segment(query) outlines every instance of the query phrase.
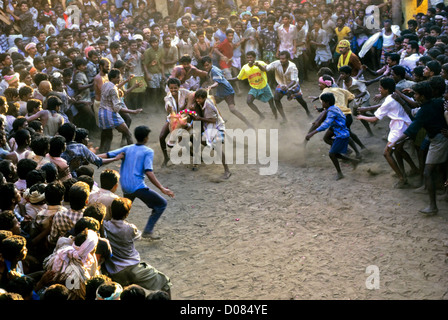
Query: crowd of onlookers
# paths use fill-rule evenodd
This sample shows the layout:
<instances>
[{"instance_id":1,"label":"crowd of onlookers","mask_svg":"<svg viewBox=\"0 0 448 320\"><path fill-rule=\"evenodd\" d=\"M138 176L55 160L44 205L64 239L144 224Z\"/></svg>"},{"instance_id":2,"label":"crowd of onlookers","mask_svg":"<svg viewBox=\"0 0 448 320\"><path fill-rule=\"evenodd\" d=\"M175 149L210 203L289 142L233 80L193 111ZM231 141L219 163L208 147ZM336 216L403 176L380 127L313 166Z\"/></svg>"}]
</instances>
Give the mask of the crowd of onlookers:
<instances>
[{"instance_id":1,"label":"crowd of onlookers","mask_svg":"<svg viewBox=\"0 0 448 320\"><path fill-rule=\"evenodd\" d=\"M9 21L0 20L0 157L0 300L132 300L171 299L171 280L141 258L133 243L143 236L136 226L126 221L132 206L132 200L115 194L121 178L118 172L100 167L123 158L122 153L112 157L109 152L112 129L117 128L123 133L122 145L129 145L134 141L130 130L132 116L143 108L149 112L164 111L170 78L178 79L171 82L193 92L202 88L210 78L208 63L219 69L239 96L246 88L236 79L246 64L265 70L256 60L270 66L282 57L288 58L297 69L295 89L274 88L282 80L267 66L267 80L271 89L303 100L299 85L307 81L309 72L318 72L321 89L338 97L341 88L351 93L344 115L355 115L372 135L369 123L390 117L391 127L384 156L401 180L397 187L408 186L403 160L421 177L422 186L419 190L430 194L430 206L421 212L428 214L437 213L434 190L447 179L436 174L437 168L445 166L448 155L447 123L444 114L448 75L448 13L442 1L436 1L427 11L400 25L392 24L391 1L321 0L306 1L294 0L167 0L167 12L162 13L156 0L68 0L64 3L44 0L16 1L2 0L2 13ZM419 164L414 165L399 142L410 140L417 151ZM101 132L100 155L88 139L91 132ZM372 29L367 25L374 13L381 22L380 28ZM370 95L368 88L379 82L380 94ZM101 170L99 182L94 180L94 170ZM407 127L396 128L398 119Z\"/></svg>"}]
</instances>

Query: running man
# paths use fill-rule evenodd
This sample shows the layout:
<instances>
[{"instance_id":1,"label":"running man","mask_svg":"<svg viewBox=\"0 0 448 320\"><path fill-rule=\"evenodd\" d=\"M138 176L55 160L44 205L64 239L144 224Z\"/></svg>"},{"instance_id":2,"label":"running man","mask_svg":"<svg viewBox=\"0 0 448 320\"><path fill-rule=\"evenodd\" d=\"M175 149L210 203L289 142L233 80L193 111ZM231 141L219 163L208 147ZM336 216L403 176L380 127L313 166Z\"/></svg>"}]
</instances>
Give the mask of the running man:
<instances>
[{"instance_id":1,"label":"running man","mask_svg":"<svg viewBox=\"0 0 448 320\"><path fill-rule=\"evenodd\" d=\"M259 115L260 122L265 119L265 117L254 103L255 99L259 100L263 102L268 102L272 111L274 115L275 119L277 119L277 110L274 104L272 91L268 83L266 71L263 71L260 67L264 67L267 65L265 62L256 60L256 53L253 51L248 51L246 54L246 60L248 63L243 66L239 73L237 77L228 80L230 81L237 80L243 80L248 79L251 88L249 91L247 98L247 103L250 108Z\"/></svg>"},{"instance_id":2,"label":"running man","mask_svg":"<svg viewBox=\"0 0 448 320\"><path fill-rule=\"evenodd\" d=\"M221 70L215 66L213 66L212 61L210 57L206 56L207 57L202 58L201 62L205 71L208 72L210 79L214 82L206 89L210 93L210 89L216 88L216 93L215 91L214 98L217 106L222 100L226 101L230 111L241 120L249 127L254 127L250 122L240 111L236 110L234 100L235 92L233 88L229 82L224 76Z\"/></svg>"}]
</instances>

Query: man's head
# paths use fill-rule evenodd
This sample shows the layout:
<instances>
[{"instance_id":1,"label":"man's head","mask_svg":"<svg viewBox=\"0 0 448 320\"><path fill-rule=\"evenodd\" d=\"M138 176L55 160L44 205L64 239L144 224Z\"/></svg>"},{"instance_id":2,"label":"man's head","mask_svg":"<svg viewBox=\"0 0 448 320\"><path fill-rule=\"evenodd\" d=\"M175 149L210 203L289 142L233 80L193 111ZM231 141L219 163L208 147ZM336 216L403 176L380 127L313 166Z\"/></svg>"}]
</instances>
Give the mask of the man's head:
<instances>
[{"instance_id":1,"label":"man's head","mask_svg":"<svg viewBox=\"0 0 448 320\"><path fill-rule=\"evenodd\" d=\"M320 95L320 98L322 105L323 108L327 109L335 104L335 99L334 94L330 92L327 92Z\"/></svg>"},{"instance_id":2,"label":"man's head","mask_svg":"<svg viewBox=\"0 0 448 320\"><path fill-rule=\"evenodd\" d=\"M112 68L109 72L108 75L109 81L115 83L113 84L117 84L119 83L121 78L121 74L120 70L116 68Z\"/></svg>"},{"instance_id":3,"label":"man's head","mask_svg":"<svg viewBox=\"0 0 448 320\"><path fill-rule=\"evenodd\" d=\"M7 53L4 53L0 54L0 63L3 67L7 67L11 66L13 62L11 58L11 55Z\"/></svg>"},{"instance_id":4,"label":"man's head","mask_svg":"<svg viewBox=\"0 0 448 320\"><path fill-rule=\"evenodd\" d=\"M341 40L338 44L338 47L340 51L340 53L344 55L350 51L350 43L349 41L344 39L345 40Z\"/></svg>"},{"instance_id":5,"label":"man's head","mask_svg":"<svg viewBox=\"0 0 448 320\"><path fill-rule=\"evenodd\" d=\"M393 80L394 78L395 83L397 83L402 80L405 79L406 71L406 70L403 66L397 65L393 67L392 66L391 73Z\"/></svg>"},{"instance_id":6,"label":"man's head","mask_svg":"<svg viewBox=\"0 0 448 320\"><path fill-rule=\"evenodd\" d=\"M201 59L201 63L202 63L204 71L209 72L212 68L213 65L212 62L211 58L208 56L206 56Z\"/></svg>"},{"instance_id":7,"label":"man's head","mask_svg":"<svg viewBox=\"0 0 448 320\"><path fill-rule=\"evenodd\" d=\"M74 67L79 71L84 72L86 70L87 66L88 63L86 59L82 58L79 58L75 60Z\"/></svg>"},{"instance_id":8,"label":"man's head","mask_svg":"<svg viewBox=\"0 0 448 320\"><path fill-rule=\"evenodd\" d=\"M30 56L33 57L35 56L37 52L37 48L35 43L33 42L28 43L25 47L25 49L26 53Z\"/></svg>"},{"instance_id":9,"label":"man's head","mask_svg":"<svg viewBox=\"0 0 448 320\"><path fill-rule=\"evenodd\" d=\"M227 29L226 32L226 36L229 42L232 43L234 37L234 33L235 33L234 29Z\"/></svg>"},{"instance_id":10,"label":"man's head","mask_svg":"<svg viewBox=\"0 0 448 320\"><path fill-rule=\"evenodd\" d=\"M147 140L151 131L149 127L147 126L141 125L143 126L137 126L134 131L134 136L138 143L145 143Z\"/></svg>"},{"instance_id":11,"label":"man's head","mask_svg":"<svg viewBox=\"0 0 448 320\"><path fill-rule=\"evenodd\" d=\"M289 64L290 56L290 55L289 51L281 51L279 54L279 60L282 65L285 66Z\"/></svg>"},{"instance_id":12,"label":"man's head","mask_svg":"<svg viewBox=\"0 0 448 320\"><path fill-rule=\"evenodd\" d=\"M45 198L47 202L48 205L61 205L62 202L64 198L65 192L65 188L63 184L59 181L58 180L47 184L45 188Z\"/></svg>"},{"instance_id":13,"label":"man's head","mask_svg":"<svg viewBox=\"0 0 448 320\"><path fill-rule=\"evenodd\" d=\"M20 224L12 210L5 210L0 213L0 230L3 230L11 232L11 235L20 235L21 233L21 228Z\"/></svg>"},{"instance_id":14,"label":"man's head","mask_svg":"<svg viewBox=\"0 0 448 320\"><path fill-rule=\"evenodd\" d=\"M198 89L195 93L194 98L196 102L197 103L201 106L202 106L207 98L208 94L206 90L204 89Z\"/></svg>"},{"instance_id":15,"label":"man's head","mask_svg":"<svg viewBox=\"0 0 448 320\"><path fill-rule=\"evenodd\" d=\"M393 78L383 78L380 80L379 91L382 97L385 97L389 95L394 93L395 91L396 86L395 82Z\"/></svg>"},{"instance_id":16,"label":"man's head","mask_svg":"<svg viewBox=\"0 0 448 320\"><path fill-rule=\"evenodd\" d=\"M291 18L290 14L283 14L282 17L282 21L283 25L287 25L286 26L290 24L291 20Z\"/></svg>"},{"instance_id":17,"label":"man's head","mask_svg":"<svg viewBox=\"0 0 448 320\"><path fill-rule=\"evenodd\" d=\"M23 236L19 235L13 235L8 237L2 241L2 256L4 260L7 260L15 264L19 261L24 260L27 255L27 251L26 240Z\"/></svg>"},{"instance_id":18,"label":"man's head","mask_svg":"<svg viewBox=\"0 0 448 320\"><path fill-rule=\"evenodd\" d=\"M99 61L99 67L101 72L105 74L108 74L110 70L111 64L110 60L106 58L101 58Z\"/></svg>"},{"instance_id":19,"label":"man's head","mask_svg":"<svg viewBox=\"0 0 448 320\"><path fill-rule=\"evenodd\" d=\"M100 177L100 182L101 188L115 192L118 187L119 180L120 178L120 174L115 170L110 169L106 169L101 172Z\"/></svg>"},{"instance_id":20,"label":"man's head","mask_svg":"<svg viewBox=\"0 0 448 320\"><path fill-rule=\"evenodd\" d=\"M441 69L441 65L438 61L434 60L433 61L429 61L426 65L424 69L424 77L428 79L434 76L440 75Z\"/></svg>"},{"instance_id":21,"label":"man's head","mask_svg":"<svg viewBox=\"0 0 448 320\"><path fill-rule=\"evenodd\" d=\"M2 211L7 210L14 210L14 207L21 201L21 197L20 194L15 186L13 182L8 182L5 184L0 185L0 208Z\"/></svg>"},{"instance_id":22,"label":"man's head","mask_svg":"<svg viewBox=\"0 0 448 320\"><path fill-rule=\"evenodd\" d=\"M152 48L157 49L159 44L159 41L157 37L155 36L151 36L149 40L149 43Z\"/></svg>"},{"instance_id":23,"label":"man's head","mask_svg":"<svg viewBox=\"0 0 448 320\"><path fill-rule=\"evenodd\" d=\"M36 99L29 99L27 102L26 107L27 105L27 113L30 115L32 115L42 110L42 103L40 100Z\"/></svg>"},{"instance_id":24,"label":"man's head","mask_svg":"<svg viewBox=\"0 0 448 320\"><path fill-rule=\"evenodd\" d=\"M66 142L70 142L74 140L76 132L76 127L73 123L67 122L66 121L58 130L58 134L65 138Z\"/></svg>"},{"instance_id":25,"label":"man's head","mask_svg":"<svg viewBox=\"0 0 448 320\"><path fill-rule=\"evenodd\" d=\"M348 80L351 75L352 71L352 68L350 66L346 65L345 66L341 66L339 69L340 76L343 81Z\"/></svg>"},{"instance_id":26,"label":"man's head","mask_svg":"<svg viewBox=\"0 0 448 320\"><path fill-rule=\"evenodd\" d=\"M431 100L433 95L433 91L430 84L429 85L429 81L421 81L423 82L419 82L412 86L412 89L414 93L414 97L415 101L422 103Z\"/></svg>"},{"instance_id":27,"label":"man's head","mask_svg":"<svg viewBox=\"0 0 448 320\"><path fill-rule=\"evenodd\" d=\"M248 65L252 65L255 61L256 57L256 53L253 51L248 51L246 54L246 61L250 64Z\"/></svg>"},{"instance_id":28,"label":"man's head","mask_svg":"<svg viewBox=\"0 0 448 320\"><path fill-rule=\"evenodd\" d=\"M191 67L191 62L192 60L190 56L188 55L184 55L179 59L179 63L185 68L183 69L189 70Z\"/></svg>"},{"instance_id":29,"label":"man's head","mask_svg":"<svg viewBox=\"0 0 448 320\"><path fill-rule=\"evenodd\" d=\"M97 51L93 49L89 51L88 52L88 59L95 64L98 63L99 57L100 57L100 53Z\"/></svg>"},{"instance_id":30,"label":"man's head","mask_svg":"<svg viewBox=\"0 0 448 320\"><path fill-rule=\"evenodd\" d=\"M70 205L71 209L76 210L81 210L87 205L89 196L90 194L90 189L88 184L84 182L80 181L79 181L74 184L71 187L69 191Z\"/></svg>"},{"instance_id":31,"label":"man's head","mask_svg":"<svg viewBox=\"0 0 448 320\"><path fill-rule=\"evenodd\" d=\"M125 220L129 214L130 211L132 207L132 202L129 198L120 197L115 199L114 199L111 205L111 214L113 219L118 220Z\"/></svg>"},{"instance_id":32,"label":"man's head","mask_svg":"<svg viewBox=\"0 0 448 320\"><path fill-rule=\"evenodd\" d=\"M393 65L398 65L400 61L400 55L395 53L392 53L386 56L386 62L389 66L390 67L395 66Z\"/></svg>"},{"instance_id":33,"label":"man's head","mask_svg":"<svg viewBox=\"0 0 448 320\"><path fill-rule=\"evenodd\" d=\"M45 97L52 91L52 87L51 82L47 80L44 80L40 82L38 88L39 92Z\"/></svg>"}]
</instances>

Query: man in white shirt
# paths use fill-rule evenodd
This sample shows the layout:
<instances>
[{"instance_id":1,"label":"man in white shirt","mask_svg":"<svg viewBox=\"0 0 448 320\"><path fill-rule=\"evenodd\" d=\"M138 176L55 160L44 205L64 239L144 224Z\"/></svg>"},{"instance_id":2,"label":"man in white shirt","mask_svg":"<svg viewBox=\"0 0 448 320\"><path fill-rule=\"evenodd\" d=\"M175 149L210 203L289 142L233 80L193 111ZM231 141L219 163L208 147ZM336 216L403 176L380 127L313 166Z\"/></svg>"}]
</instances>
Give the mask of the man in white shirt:
<instances>
[{"instance_id":1,"label":"man in white shirt","mask_svg":"<svg viewBox=\"0 0 448 320\"><path fill-rule=\"evenodd\" d=\"M274 102L279 112L283 118L283 122L287 122L281 101L281 100L285 94L289 100L296 99L300 103L307 113L308 117L311 117L306 101L303 98L301 89L299 83L298 70L295 64L290 59L292 58L287 50L279 52L279 59L266 66L265 71L269 71L274 70L277 84L274 95Z\"/></svg>"},{"instance_id":2,"label":"man in white shirt","mask_svg":"<svg viewBox=\"0 0 448 320\"><path fill-rule=\"evenodd\" d=\"M115 193L119 185L120 174L116 171L111 169L106 169L100 173L100 187L96 193L90 193L88 204L101 203L105 205L106 209L106 213L105 220L111 220L111 205L114 199L119 198L119 196Z\"/></svg>"},{"instance_id":3,"label":"man in white shirt","mask_svg":"<svg viewBox=\"0 0 448 320\"><path fill-rule=\"evenodd\" d=\"M358 112L363 113L367 111L371 111L376 109L373 116L358 115L356 119L375 123L386 117L390 118L388 140L387 144L384 151L384 156L390 166L397 175L399 180L395 185L396 188L403 188L408 185L407 177L404 168L403 160L409 163L412 169L416 170L416 167L406 150L404 150L404 143L396 144L394 150L390 146L395 143L402 135L404 131L408 128L412 121L400 103L394 99L392 95L396 89L395 81L391 78L384 78L380 80L380 85L379 90L382 97L385 98L384 102L380 105L358 108ZM395 153L395 159L393 156Z\"/></svg>"},{"instance_id":4,"label":"man in white shirt","mask_svg":"<svg viewBox=\"0 0 448 320\"><path fill-rule=\"evenodd\" d=\"M297 29L295 25L291 24L291 16L288 14L283 14L282 19L282 25L277 29L279 40L278 52L284 51L288 51L291 57L294 57L297 49L296 47Z\"/></svg>"},{"instance_id":5,"label":"man in white shirt","mask_svg":"<svg viewBox=\"0 0 448 320\"><path fill-rule=\"evenodd\" d=\"M410 41L407 46L406 50L400 61L400 65L406 68L407 72L411 73L414 68L416 67L417 63L420 58L419 49L418 43L415 41Z\"/></svg>"}]
</instances>

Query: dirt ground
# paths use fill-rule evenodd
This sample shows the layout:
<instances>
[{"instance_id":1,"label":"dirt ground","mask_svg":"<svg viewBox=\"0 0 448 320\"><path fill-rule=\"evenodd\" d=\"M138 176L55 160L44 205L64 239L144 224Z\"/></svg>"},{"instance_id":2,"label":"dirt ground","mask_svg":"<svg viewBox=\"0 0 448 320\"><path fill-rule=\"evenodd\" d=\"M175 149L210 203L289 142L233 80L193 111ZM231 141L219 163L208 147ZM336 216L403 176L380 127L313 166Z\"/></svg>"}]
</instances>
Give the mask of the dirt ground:
<instances>
[{"instance_id":1,"label":"dirt ground","mask_svg":"<svg viewBox=\"0 0 448 320\"><path fill-rule=\"evenodd\" d=\"M386 141L381 138L386 134L389 120L385 119L373 127L374 137L369 137L359 121L355 119L352 127L369 149L363 153L363 160L354 172L349 164L342 164L345 179L334 181L335 170L328 156L329 146L322 141L323 134L316 134L308 144L305 152L301 145L311 121L297 101L288 101L284 97L283 104L290 120L284 127L274 119L267 103L255 102L266 116L266 120L256 125L258 129L278 129L278 172L272 175L260 175L259 169L267 166L259 163L230 165L232 176L226 182L218 179L224 171L221 165L201 165L199 171L192 171L190 165L174 165L161 169L162 157L158 137L165 115L147 108L144 113L134 117L131 130L141 124L149 125L152 130L149 146L155 150L155 174L163 185L174 191L175 199L168 199L168 207L156 226L156 231L163 239L158 241L139 240L136 245L142 259L170 277L173 283L172 298L178 300L331 300L339 299L368 300L448 299L448 209L447 202L439 196L439 213L432 217L424 217L417 211L427 205L428 195L414 193L412 189L393 189L397 180L382 154ZM137 198L128 220L143 229L150 213L146 206ZM243 123L231 114L224 102L218 105L229 129L246 129ZM317 76L311 75L310 80L301 86L305 97L318 95ZM237 107L247 118L257 119L245 102L246 94L235 98ZM377 289L368 286L371 266L377 271ZM115 132L112 148L119 147L120 137ZM314 116L319 115L313 108L314 104L307 100ZM119 163L111 163L108 167L119 170ZM377 85L371 85L371 95L376 94ZM407 148L416 162L415 153L409 145ZM414 187L418 186L418 177L411 180ZM92 139L98 145L98 139ZM99 177L100 169L95 174Z\"/></svg>"}]
</instances>

